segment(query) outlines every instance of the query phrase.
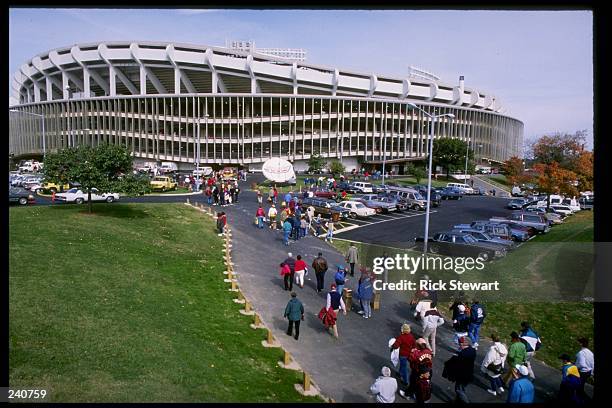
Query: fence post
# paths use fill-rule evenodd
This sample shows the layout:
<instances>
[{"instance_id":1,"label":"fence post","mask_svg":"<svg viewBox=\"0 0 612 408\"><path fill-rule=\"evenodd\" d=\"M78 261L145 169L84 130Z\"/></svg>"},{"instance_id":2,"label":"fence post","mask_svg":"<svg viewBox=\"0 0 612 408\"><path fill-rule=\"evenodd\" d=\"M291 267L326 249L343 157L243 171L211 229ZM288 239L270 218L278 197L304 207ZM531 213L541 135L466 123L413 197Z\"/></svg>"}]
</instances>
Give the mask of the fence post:
<instances>
[{"instance_id":1,"label":"fence post","mask_svg":"<svg viewBox=\"0 0 612 408\"><path fill-rule=\"evenodd\" d=\"M267 348L274 347L280 347L280 344L275 341L271 330L269 329L267 329L268 331L266 340L262 340L262 345Z\"/></svg>"}]
</instances>

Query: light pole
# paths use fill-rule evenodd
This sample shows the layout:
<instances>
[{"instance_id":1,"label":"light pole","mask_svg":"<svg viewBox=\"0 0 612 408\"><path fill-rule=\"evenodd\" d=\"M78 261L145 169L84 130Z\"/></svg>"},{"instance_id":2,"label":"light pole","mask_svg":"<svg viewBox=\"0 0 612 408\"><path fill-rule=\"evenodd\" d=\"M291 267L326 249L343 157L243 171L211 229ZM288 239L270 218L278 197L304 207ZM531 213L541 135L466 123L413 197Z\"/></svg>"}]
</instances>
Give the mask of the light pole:
<instances>
[{"instance_id":1,"label":"light pole","mask_svg":"<svg viewBox=\"0 0 612 408\"><path fill-rule=\"evenodd\" d=\"M436 119L446 117L454 120L455 114L450 114L432 115L420 108L415 103L408 103L407 108L411 110L418 110L431 119L429 145L429 158L428 181L427 195L426 212L425 225L424 242L423 253L427 255L428 246L429 224L430 211L431 191L432 166L433 158L433 131Z\"/></svg>"},{"instance_id":2,"label":"light pole","mask_svg":"<svg viewBox=\"0 0 612 408\"><path fill-rule=\"evenodd\" d=\"M466 158L465 162L464 179L464 183L467 184L467 170L469 154L470 140L471 139L468 139L466 145L467 143L466 150ZM465 133L465 128L464 131Z\"/></svg>"},{"instance_id":3,"label":"light pole","mask_svg":"<svg viewBox=\"0 0 612 408\"><path fill-rule=\"evenodd\" d=\"M41 118L42 130L42 140L43 158L43 160L46 155L45 126L45 118L43 114L32 113L30 112L22 111L15 109L10 109L9 112L18 113L28 114L34 116L40 117Z\"/></svg>"},{"instance_id":4,"label":"light pole","mask_svg":"<svg viewBox=\"0 0 612 408\"><path fill-rule=\"evenodd\" d=\"M197 187L198 191L200 187L201 174L200 176L201 147L200 140L201 142L201 118L198 118L197 140L196 155L196 171ZM204 117L206 121L206 129L207 127L209 114L205 114Z\"/></svg>"}]
</instances>

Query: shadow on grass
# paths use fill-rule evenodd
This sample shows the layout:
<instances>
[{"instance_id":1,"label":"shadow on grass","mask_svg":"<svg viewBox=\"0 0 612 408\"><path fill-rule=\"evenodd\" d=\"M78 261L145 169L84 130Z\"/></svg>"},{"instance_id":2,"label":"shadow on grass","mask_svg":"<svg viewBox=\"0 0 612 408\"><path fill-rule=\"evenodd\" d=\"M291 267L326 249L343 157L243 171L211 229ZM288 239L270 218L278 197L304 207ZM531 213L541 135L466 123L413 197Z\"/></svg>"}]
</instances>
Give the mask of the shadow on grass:
<instances>
[{"instance_id":1,"label":"shadow on grass","mask_svg":"<svg viewBox=\"0 0 612 408\"><path fill-rule=\"evenodd\" d=\"M93 204L91 214L89 214L87 205L65 204L64 205L52 206L53 211L71 211L83 215L100 216L116 218L146 218L150 216L150 214L143 210L127 204L114 204L100 203L98 204Z\"/></svg>"}]
</instances>

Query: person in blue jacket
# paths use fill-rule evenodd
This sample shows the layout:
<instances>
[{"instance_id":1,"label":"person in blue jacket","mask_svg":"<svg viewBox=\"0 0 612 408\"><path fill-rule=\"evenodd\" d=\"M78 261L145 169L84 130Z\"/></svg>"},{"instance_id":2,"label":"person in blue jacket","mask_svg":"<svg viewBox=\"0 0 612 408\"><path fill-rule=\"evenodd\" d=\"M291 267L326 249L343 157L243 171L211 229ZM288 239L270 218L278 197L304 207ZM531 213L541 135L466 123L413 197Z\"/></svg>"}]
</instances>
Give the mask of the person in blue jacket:
<instances>
[{"instance_id":1,"label":"person in blue jacket","mask_svg":"<svg viewBox=\"0 0 612 408\"><path fill-rule=\"evenodd\" d=\"M337 265L337 271L334 277L337 290L338 293L342 294L346 280L346 270L344 266L342 265Z\"/></svg>"},{"instance_id":2,"label":"person in blue jacket","mask_svg":"<svg viewBox=\"0 0 612 408\"><path fill-rule=\"evenodd\" d=\"M373 287L371 279L369 273L366 271L362 271L362 275L360 278L357 293L360 303L362 310L357 313L361 314L366 319L371 318L371 300L373 296Z\"/></svg>"},{"instance_id":3,"label":"person in blue jacket","mask_svg":"<svg viewBox=\"0 0 612 408\"><path fill-rule=\"evenodd\" d=\"M529 372L527 367L524 365L516 365L516 369L519 377L510 382L507 403L534 403L534 387L532 382L528 376Z\"/></svg>"},{"instance_id":4,"label":"person in blue jacket","mask_svg":"<svg viewBox=\"0 0 612 408\"><path fill-rule=\"evenodd\" d=\"M479 302L479 301L475 299L470 309L470 321L468 329L468 335L471 341L474 348L478 349L479 334L480 328L486 316L486 312L483 306Z\"/></svg>"},{"instance_id":5,"label":"person in blue jacket","mask_svg":"<svg viewBox=\"0 0 612 408\"><path fill-rule=\"evenodd\" d=\"M289 244L289 237L291 233L292 229L292 225L289 221L289 218L284 221L283 226L283 240L285 245L288 246Z\"/></svg>"}]
</instances>

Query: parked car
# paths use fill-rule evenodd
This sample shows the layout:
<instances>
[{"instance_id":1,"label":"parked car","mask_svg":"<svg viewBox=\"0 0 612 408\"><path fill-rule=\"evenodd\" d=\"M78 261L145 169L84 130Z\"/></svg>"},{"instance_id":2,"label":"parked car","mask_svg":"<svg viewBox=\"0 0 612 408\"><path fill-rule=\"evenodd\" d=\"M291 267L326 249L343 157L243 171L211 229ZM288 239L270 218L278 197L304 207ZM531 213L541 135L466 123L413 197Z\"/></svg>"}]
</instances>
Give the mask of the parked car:
<instances>
[{"instance_id":1,"label":"parked car","mask_svg":"<svg viewBox=\"0 0 612 408\"><path fill-rule=\"evenodd\" d=\"M506 250L500 247L496 244L492 244L484 242L480 242L470 235L464 233L448 231L434 234L433 238L428 239L429 244L428 247L431 253L451 256L456 257L460 256L465 257L481 258L484 261L489 261L495 258L499 258L505 256ZM417 247L421 249L424 241L422 237L415 238Z\"/></svg>"},{"instance_id":2,"label":"parked car","mask_svg":"<svg viewBox=\"0 0 612 408\"><path fill-rule=\"evenodd\" d=\"M168 190L176 190L177 184L171 177L165 176L156 176L150 181L150 185L152 190L160 190L164 192Z\"/></svg>"},{"instance_id":3,"label":"parked car","mask_svg":"<svg viewBox=\"0 0 612 408\"><path fill-rule=\"evenodd\" d=\"M551 207L555 212L566 215L567 216L572 215L574 212L569 206L558 204L554 205L550 205L550 209Z\"/></svg>"},{"instance_id":4,"label":"parked car","mask_svg":"<svg viewBox=\"0 0 612 408\"><path fill-rule=\"evenodd\" d=\"M438 207L441 205L442 197L440 193L434 188L432 187L430 194L431 202L431 206L434 207ZM427 198L427 186L419 185L415 185L411 187L413 188L419 192L419 193L423 198L425 201Z\"/></svg>"},{"instance_id":5,"label":"parked car","mask_svg":"<svg viewBox=\"0 0 612 408\"><path fill-rule=\"evenodd\" d=\"M334 201L327 199L320 198L316 197L307 197L302 199L302 203L301 205L304 210L310 206L312 206L315 210L315 214L320 214L326 217L335 217L339 218L344 219L348 218L350 214L349 210L345 208L340 206Z\"/></svg>"},{"instance_id":6,"label":"parked car","mask_svg":"<svg viewBox=\"0 0 612 408\"><path fill-rule=\"evenodd\" d=\"M460 190L450 187L445 187L440 189L436 190L441 196L442 199L448 200L452 199L459 200L463 197L463 192Z\"/></svg>"},{"instance_id":7,"label":"parked car","mask_svg":"<svg viewBox=\"0 0 612 408\"><path fill-rule=\"evenodd\" d=\"M396 206L396 210L397 212L401 212L406 210L409 209L409 205L408 201L400 197L395 197L385 194L383 195L378 195L378 200L391 204L395 205Z\"/></svg>"},{"instance_id":8,"label":"parked car","mask_svg":"<svg viewBox=\"0 0 612 408\"><path fill-rule=\"evenodd\" d=\"M447 188L452 188L460 190L463 194L470 195L475 194L474 189L467 184L463 183L459 183L451 182L452 183L447 183Z\"/></svg>"},{"instance_id":9,"label":"parked car","mask_svg":"<svg viewBox=\"0 0 612 408\"><path fill-rule=\"evenodd\" d=\"M522 198L518 198L516 199L512 199L507 203L506 208L511 209L522 209L524 205L528 202L526 199Z\"/></svg>"},{"instance_id":10,"label":"parked car","mask_svg":"<svg viewBox=\"0 0 612 408\"><path fill-rule=\"evenodd\" d=\"M33 176L35 177L28 177L24 179L21 183L21 187L22 187L27 190L36 191L34 190L36 189L32 190L32 186L40 186L42 181L42 177L37 177Z\"/></svg>"},{"instance_id":11,"label":"parked car","mask_svg":"<svg viewBox=\"0 0 612 408\"><path fill-rule=\"evenodd\" d=\"M386 213L397 210L397 206L393 203L385 202L379 200L377 194L366 194L364 195L357 195L353 197L353 200L362 202L365 206L375 209L379 213Z\"/></svg>"},{"instance_id":12,"label":"parked car","mask_svg":"<svg viewBox=\"0 0 612 408\"><path fill-rule=\"evenodd\" d=\"M13 203L17 203L20 205L35 204L35 199L32 193L24 189L16 187L9 188L9 192L8 196L9 204Z\"/></svg>"},{"instance_id":13,"label":"parked car","mask_svg":"<svg viewBox=\"0 0 612 408\"><path fill-rule=\"evenodd\" d=\"M522 242L529 240L530 234L525 229L505 223L498 223L485 220L480 221L475 221L469 224L454 225L453 229L474 229L485 232L490 235L504 239Z\"/></svg>"},{"instance_id":14,"label":"parked car","mask_svg":"<svg viewBox=\"0 0 612 408\"><path fill-rule=\"evenodd\" d=\"M349 211L349 215L351 218L355 218L359 217L364 218L372 216L376 214L376 210L366 206L362 203L357 201L350 200L346 201L343 201L337 205Z\"/></svg>"},{"instance_id":15,"label":"parked car","mask_svg":"<svg viewBox=\"0 0 612 408\"><path fill-rule=\"evenodd\" d=\"M70 182L62 185L57 183L50 182L46 182L42 184L42 186L35 191L38 193L49 192L53 193L54 192L64 192L72 188L76 188L80 187L80 183L74 183Z\"/></svg>"},{"instance_id":16,"label":"parked car","mask_svg":"<svg viewBox=\"0 0 612 408\"><path fill-rule=\"evenodd\" d=\"M595 197L592 196L588 197L582 197L578 200L580 205L581 209L586 210L592 210L594 206L594 198Z\"/></svg>"},{"instance_id":17,"label":"parked car","mask_svg":"<svg viewBox=\"0 0 612 408\"><path fill-rule=\"evenodd\" d=\"M373 186L371 183L363 182L354 182L352 184L355 191L361 194L373 193Z\"/></svg>"},{"instance_id":18,"label":"parked car","mask_svg":"<svg viewBox=\"0 0 612 408\"><path fill-rule=\"evenodd\" d=\"M337 192L334 191L329 189L318 189L314 192L314 196L316 197L335 200L337 196Z\"/></svg>"},{"instance_id":19,"label":"parked car","mask_svg":"<svg viewBox=\"0 0 612 408\"><path fill-rule=\"evenodd\" d=\"M416 190L412 188L406 187L395 187L390 190L390 194L392 194L402 198L408 202L408 208L414 210L425 210L427 203L426 199Z\"/></svg>"},{"instance_id":20,"label":"parked car","mask_svg":"<svg viewBox=\"0 0 612 408\"><path fill-rule=\"evenodd\" d=\"M341 191L345 191L348 194L353 194L358 192L356 188L351 183L347 182L342 182L337 185L337 190Z\"/></svg>"},{"instance_id":21,"label":"parked car","mask_svg":"<svg viewBox=\"0 0 612 408\"><path fill-rule=\"evenodd\" d=\"M563 223L564 216L555 212L552 208L547 209L543 207L530 206L524 209L524 211L538 214L544 216L547 220L553 224L559 224Z\"/></svg>"},{"instance_id":22,"label":"parked car","mask_svg":"<svg viewBox=\"0 0 612 408\"><path fill-rule=\"evenodd\" d=\"M88 192L80 189L72 188L65 192L56 194L56 200L68 203L72 203L81 204L88 201ZM91 193L91 202L104 201L110 203L118 201L120 197L118 193L101 193L97 188L92 188Z\"/></svg>"},{"instance_id":23,"label":"parked car","mask_svg":"<svg viewBox=\"0 0 612 408\"><path fill-rule=\"evenodd\" d=\"M194 169L191 174L195 177L205 177L210 175L213 171L212 167L206 166L201 166L203 167L199 167L199 169Z\"/></svg>"},{"instance_id":24,"label":"parked car","mask_svg":"<svg viewBox=\"0 0 612 408\"><path fill-rule=\"evenodd\" d=\"M547 233L550 229L550 222L543 217L537 214L526 212L514 212L508 216L506 220L518 225L534 228L538 233ZM491 221L500 220L495 218L491 218Z\"/></svg>"},{"instance_id":25,"label":"parked car","mask_svg":"<svg viewBox=\"0 0 612 408\"><path fill-rule=\"evenodd\" d=\"M581 209L579 202L579 201L574 198L564 198L561 204L565 206L568 206L574 213L580 211Z\"/></svg>"},{"instance_id":26,"label":"parked car","mask_svg":"<svg viewBox=\"0 0 612 408\"><path fill-rule=\"evenodd\" d=\"M469 228L465 229L458 229L452 231L457 232L465 233L470 235L480 242L487 242L499 245L499 246L508 250L512 250L516 246L512 240L509 240L485 233L487 232L476 229Z\"/></svg>"},{"instance_id":27,"label":"parked car","mask_svg":"<svg viewBox=\"0 0 612 408\"><path fill-rule=\"evenodd\" d=\"M528 238L534 236L539 232L533 227L524 225L520 225L511 220L505 219L495 219L494 221L490 220L488 221L494 223L506 225L510 227L514 236L516 233L516 231L520 231L523 234L527 234Z\"/></svg>"}]
</instances>

